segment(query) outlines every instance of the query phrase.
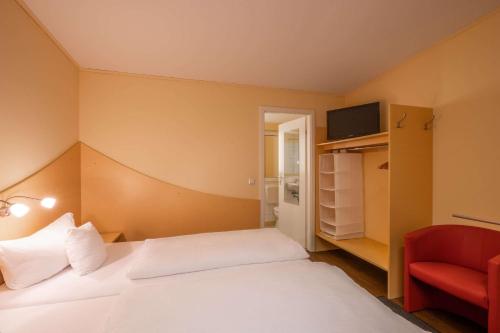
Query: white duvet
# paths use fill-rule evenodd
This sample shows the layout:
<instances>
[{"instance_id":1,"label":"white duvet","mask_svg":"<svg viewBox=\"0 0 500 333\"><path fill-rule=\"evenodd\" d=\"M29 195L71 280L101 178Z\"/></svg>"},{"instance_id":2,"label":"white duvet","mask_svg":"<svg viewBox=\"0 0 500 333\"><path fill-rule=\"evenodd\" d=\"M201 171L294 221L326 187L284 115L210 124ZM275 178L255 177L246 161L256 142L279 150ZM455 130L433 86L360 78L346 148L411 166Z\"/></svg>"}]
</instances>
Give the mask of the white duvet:
<instances>
[{"instance_id":1,"label":"white duvet","mask_svg":"<svg viewBox=\"0 0 500 333\"><path fill-rule=\"evenodd\" d=\"M241 265L302 259L309 258L308 254L299 243L288 237L275 228L257 229L208 233L153 239L147 239L134 260L128 275L132 279L141 279L227 267Z\"/></svg>"},{"instance_id":2,"label":"white duvet","mask_svg":"<svg viewBox=\"0 0 500 333\"><path fill-rule=\"evenodd\" d=\"M158 284L131 287L117 297L105 331L116 333L157 332L196 333L204 332L231 333L257 332L262 333L295 333L313 332L317 333L350 332L356 333L375 332L422 332L422 330L394 313L379 301L352 281L344 272L337 268L323 263L314 263L306 260L240 266L175 276Z\"/></svg>"}]
</instances>

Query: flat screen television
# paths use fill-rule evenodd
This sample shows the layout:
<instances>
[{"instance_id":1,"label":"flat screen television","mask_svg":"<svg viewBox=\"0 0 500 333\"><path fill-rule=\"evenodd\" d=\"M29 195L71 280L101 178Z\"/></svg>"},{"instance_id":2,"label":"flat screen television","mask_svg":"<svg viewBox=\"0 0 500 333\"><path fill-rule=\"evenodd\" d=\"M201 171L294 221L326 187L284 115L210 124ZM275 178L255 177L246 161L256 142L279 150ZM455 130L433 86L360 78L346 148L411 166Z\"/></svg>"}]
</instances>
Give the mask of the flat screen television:
<instances>
[{"instance_id":1,"label":"flat screen television","mask_svg":"<svg viewBox=\"0 0 500 333\"><path fill-rule=\"evenodd\" d=\"M356 137L378 133L380 132L380 103L378 102L328 111L327 114L327 140L331 141Z\"/></svg>"}]
</instances>

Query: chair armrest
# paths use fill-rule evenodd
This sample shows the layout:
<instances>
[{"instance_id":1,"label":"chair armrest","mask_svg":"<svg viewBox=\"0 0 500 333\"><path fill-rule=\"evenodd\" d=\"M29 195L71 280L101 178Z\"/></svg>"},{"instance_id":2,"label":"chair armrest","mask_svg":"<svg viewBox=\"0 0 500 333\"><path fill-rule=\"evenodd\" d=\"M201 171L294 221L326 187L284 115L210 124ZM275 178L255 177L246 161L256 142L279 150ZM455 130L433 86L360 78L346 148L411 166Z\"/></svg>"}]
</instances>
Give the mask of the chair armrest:
<instances>
[{"instance_id":1,"label":"chair armrest","mask_svg":"<svg viewBox=\"0 0 500 333\"><path fill-rule=\"evenodd\" d=\"M491 258L488 262L488 295L490 303L494 302L500 312L500 255L495 256L497 257Z\"/></svg>"},{"instance_id":2,"label":"chair armrest","mask_svg":"<svg viewBox=\"0 0 500 333\"><path fill-rule=\"evenodd\" d=\"M500 332L500 255L495 256L497 257L491 258L488 262L488 308L488 332Z\"/></svg>"}]
</instances>

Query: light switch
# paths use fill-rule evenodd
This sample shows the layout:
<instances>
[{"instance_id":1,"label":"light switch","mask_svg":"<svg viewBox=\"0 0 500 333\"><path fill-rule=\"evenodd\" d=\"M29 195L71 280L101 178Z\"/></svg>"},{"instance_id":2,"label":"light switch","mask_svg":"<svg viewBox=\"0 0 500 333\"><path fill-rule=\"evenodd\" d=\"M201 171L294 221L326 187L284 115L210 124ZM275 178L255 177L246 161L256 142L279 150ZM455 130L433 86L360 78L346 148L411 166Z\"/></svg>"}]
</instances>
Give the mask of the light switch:
<instances>
[{"instance_id":1,"label":"light switch","mask_svg":"<svg viewBox=\"0 0 500 333\"><path fill-rule=\"evenodd\" d=\"M248 185L255 185L256 182L254 178L249 178L248 181Z\"/></svg>"}]
</instances>

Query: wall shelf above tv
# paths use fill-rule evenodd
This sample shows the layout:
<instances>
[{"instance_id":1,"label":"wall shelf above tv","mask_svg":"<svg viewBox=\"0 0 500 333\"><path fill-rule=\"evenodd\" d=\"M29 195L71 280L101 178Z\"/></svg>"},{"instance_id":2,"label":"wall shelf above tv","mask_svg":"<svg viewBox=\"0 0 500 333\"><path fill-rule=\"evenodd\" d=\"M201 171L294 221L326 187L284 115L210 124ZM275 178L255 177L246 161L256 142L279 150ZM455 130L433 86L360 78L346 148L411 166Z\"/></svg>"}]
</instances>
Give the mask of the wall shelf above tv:
<instances>
[{"instance_id":1,"label":"wall shelf above tv","mask_svg":"<svg viewBox=\"0 0 500 333\"><path fill-rule=\"evenodd\" d=\"M358 148L369 147L373 146L386 145L389 143L389 136L388 132L383 132L375 134L341 140L327 142L316 145L325 150L332 150L341 149Z\"/></svg>"}]
</instances>

